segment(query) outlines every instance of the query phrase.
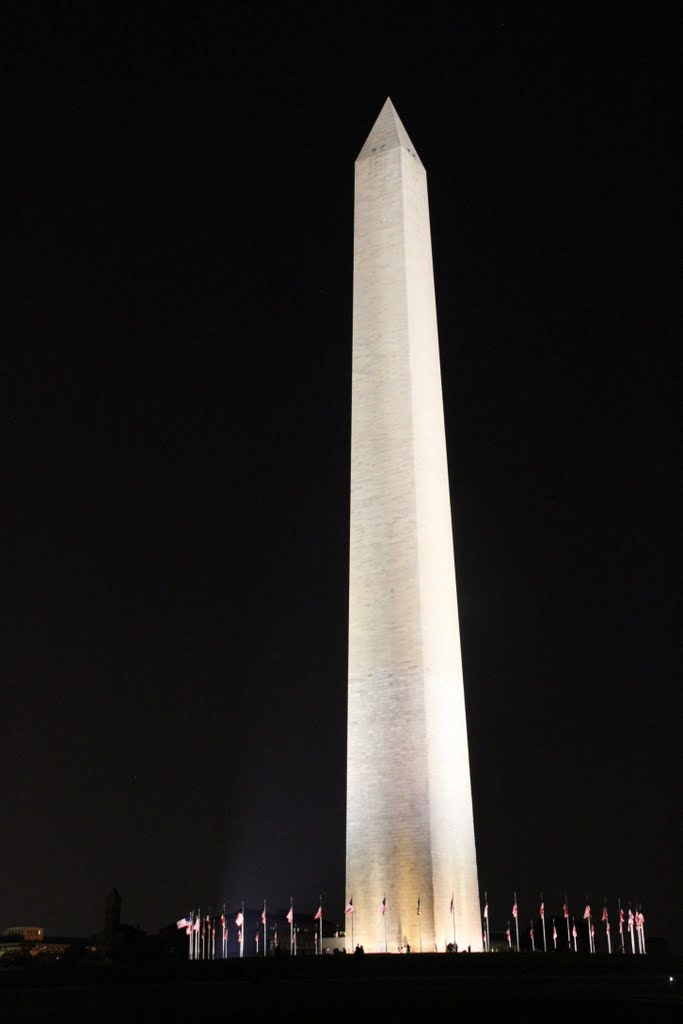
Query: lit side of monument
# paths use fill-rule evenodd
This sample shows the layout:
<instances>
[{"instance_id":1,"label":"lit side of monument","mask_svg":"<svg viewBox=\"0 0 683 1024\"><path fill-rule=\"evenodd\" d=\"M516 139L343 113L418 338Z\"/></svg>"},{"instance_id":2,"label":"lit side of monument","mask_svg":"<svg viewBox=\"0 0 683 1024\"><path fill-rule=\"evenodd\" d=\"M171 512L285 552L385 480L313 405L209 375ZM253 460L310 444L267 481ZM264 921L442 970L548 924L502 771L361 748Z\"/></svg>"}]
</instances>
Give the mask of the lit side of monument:
<instances>
[{"instance_id":1,"label":"lit side of monument","mask_svg":"<svg viewBox=\"0 0 683 1024\"><path fill-rule=\"evenodd\" d=\"M413 952L443 950L455 938L460 949L482 950L482 938L457 599L426 176L425 170L389 98L355 162L355 181L347 762L346 889L354 911L346 920L347 949L360 943L367 952L393 952L409 943Z\"/></svg>"}]
</instances>

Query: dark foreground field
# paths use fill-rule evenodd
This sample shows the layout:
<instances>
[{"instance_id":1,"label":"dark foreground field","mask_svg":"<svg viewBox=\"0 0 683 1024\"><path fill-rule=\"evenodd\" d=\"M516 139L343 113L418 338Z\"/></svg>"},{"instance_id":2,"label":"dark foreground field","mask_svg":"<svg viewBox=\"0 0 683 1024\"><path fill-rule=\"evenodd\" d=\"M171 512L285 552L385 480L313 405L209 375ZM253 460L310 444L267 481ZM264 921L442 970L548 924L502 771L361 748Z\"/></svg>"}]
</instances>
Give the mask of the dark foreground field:
<instances>
[{"instance_id":1,"label":"dark foreground field","mask_svg":"<svg viewBox=\"0 0 683 1024\"><path fill-rule=\"evenodd\" d=\"M198 963L156 963L101 966L0 970L0 1023L5 1024L63 1021L93 1024L156 1022L203 1024L216 1021L287 1020L386 1020L504 1022L616 1022L683 1021L681 957L641 957L520 954L506 955L435 954L336 956L233 960Z\"/></svg>"}]
</instances>

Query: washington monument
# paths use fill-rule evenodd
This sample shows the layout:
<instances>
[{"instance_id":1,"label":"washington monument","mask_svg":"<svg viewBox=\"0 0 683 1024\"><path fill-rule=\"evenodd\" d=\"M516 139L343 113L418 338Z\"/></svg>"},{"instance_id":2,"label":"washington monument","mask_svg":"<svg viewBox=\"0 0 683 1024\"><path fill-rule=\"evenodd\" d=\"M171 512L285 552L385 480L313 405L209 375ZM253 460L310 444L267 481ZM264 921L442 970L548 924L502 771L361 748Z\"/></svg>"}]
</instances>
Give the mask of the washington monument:
<instances>
[{"instance_id":1,"label":"washington monument","mask_svg":"<svg viewBox=\"0 0 683 1024\"><path fill-rule=\"evenodd\" d=\"M476 952L482 950L482 924L478 883L447 460L426 172L392 102L388 98L355 162L352 389L346 835L347 949L361 944L366 952L445 951L449 942Z\"/></svg>"}]
</instances>

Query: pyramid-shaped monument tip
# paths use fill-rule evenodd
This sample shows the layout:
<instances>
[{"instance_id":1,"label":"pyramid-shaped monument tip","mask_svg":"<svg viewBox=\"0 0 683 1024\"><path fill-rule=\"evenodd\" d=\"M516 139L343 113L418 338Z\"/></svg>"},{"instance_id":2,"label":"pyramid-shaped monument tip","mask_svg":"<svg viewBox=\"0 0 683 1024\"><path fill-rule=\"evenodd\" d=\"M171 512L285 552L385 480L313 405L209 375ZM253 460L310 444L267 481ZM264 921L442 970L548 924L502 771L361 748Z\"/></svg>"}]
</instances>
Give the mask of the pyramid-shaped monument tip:
<instances>
[{"instance_id":1,"label":"pyramid-shaped monument tip","mask_svg":"<svg viewBox=\"0 0 683 1024\"><path fill-rule=\"evenodd\" d=\"M363 159L371 155L380 153L397 148L402 148L410 152L413 157L419 161L419 156L400 118L390 97L387 98L359 154L357 159Z\"/></svg>"}]
</instances>

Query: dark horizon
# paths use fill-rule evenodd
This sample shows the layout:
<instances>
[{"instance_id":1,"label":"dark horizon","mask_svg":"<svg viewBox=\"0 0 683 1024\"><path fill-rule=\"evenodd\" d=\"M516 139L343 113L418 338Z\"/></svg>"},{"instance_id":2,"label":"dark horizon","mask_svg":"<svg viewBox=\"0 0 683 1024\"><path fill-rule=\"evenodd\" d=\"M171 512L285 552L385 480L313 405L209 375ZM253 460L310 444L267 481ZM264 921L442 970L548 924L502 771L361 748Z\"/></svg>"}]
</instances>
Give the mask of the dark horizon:
<instances>
[{"instance_id":1,"label":"dark horizon","mask_svg":"<svg viewBox=\"0 0 683 1024\"><path fill-rule=\"evenodd\" d=\"M401 16L382 4L351 19L343 8L225 9L211 5L14 5L6 16L8 289L3 367L5 443L3 774L0 928L37 923L53 934L88 934L99 927L108 890L120 890L124 919L152 933L198 906L290 904L314 914L320 899L344 918L347 589L354 160L388 95L427 169L479 878L497 932L506 929L515 889L525 922L540 902L600 913L606 897L613 931L617 901L643 905L645 933L683 951L679 782L680 652L677 606L679 464L677 210L679 197L673 4L602 10L583 23L573 7L528 5Z\"/></svg>"}]
</instances>

